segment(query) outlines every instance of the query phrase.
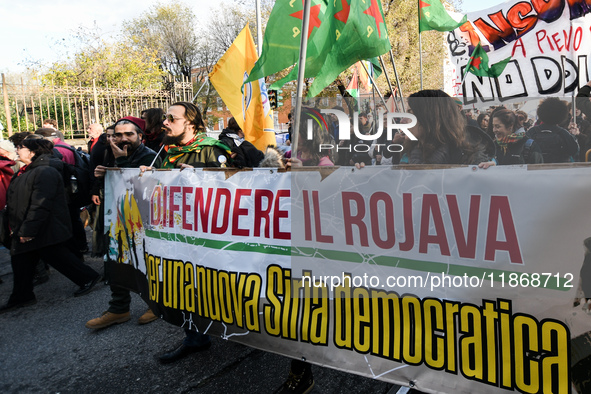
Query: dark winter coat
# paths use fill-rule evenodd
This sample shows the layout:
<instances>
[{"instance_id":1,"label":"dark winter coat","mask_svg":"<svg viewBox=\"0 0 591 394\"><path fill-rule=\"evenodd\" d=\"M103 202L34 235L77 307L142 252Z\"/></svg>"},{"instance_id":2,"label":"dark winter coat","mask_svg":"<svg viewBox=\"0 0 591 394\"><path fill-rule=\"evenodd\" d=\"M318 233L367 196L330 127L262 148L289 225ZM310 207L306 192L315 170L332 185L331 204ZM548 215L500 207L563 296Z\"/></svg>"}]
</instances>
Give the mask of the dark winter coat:
<instances>
[{"instance_id":1,"label":"dark winter coat","mask_svg":"<svg viewBox=\"0 0 591 394\"><path fill-rule=\"evenodd\" d=\"M497 155L496 159L498 165L508 165L531 164L540 164L544 162L543 159L542 152L539 146L532 139L528 147L526 144L530 139L526 137L507 145L506 149L505 149L497 144L496 139L495 142Z\"/></svg>"},{"instance_id":2,"label":"dark winter coat","mask_svg":"<svg viewBox=\"0 0 591 394\"><path fill-rule=\"evenodd\" d=\"M529 129L526 133L527 137L533 139L539 146L542 152L544 163L561 163L568 162L576 158L579 150L579 146L577 140L565 129L557 125L552 125L542 124Z\"/></svg>"},{"instance_id":3,"label":"dark winter coat","mask_svg":"<svg viewBox=\"0 0 591 394\"><path fill-rule=\"evenodd\" d=\"M234 166L239 168L248 167L250 168L257 167L264 157L264 153L256 148L252 143L244 140L241 143L237 142L239 138L235 131L230 129L224 129L220 134L218 139L227 146L229 147L232 152L236 154L233 158L232 162Z\"/></svg>"},{"instance_id":4,"label":"dark winter coat","mask_svg":"<svg viewBox=\"0 0 591 394\"><path fill-rule=\"evenodd\" d=\"M10 229L13 233L13 239L11 249L11 255L32 251L48 246L61 243L72 237L72 231L65 190L62 177L63 163L49 154L45 154L40 156L13 177L7 193L7 204ZM19 243L19 237L34 237L30 242Z\"/></svg>"}]
</instances>

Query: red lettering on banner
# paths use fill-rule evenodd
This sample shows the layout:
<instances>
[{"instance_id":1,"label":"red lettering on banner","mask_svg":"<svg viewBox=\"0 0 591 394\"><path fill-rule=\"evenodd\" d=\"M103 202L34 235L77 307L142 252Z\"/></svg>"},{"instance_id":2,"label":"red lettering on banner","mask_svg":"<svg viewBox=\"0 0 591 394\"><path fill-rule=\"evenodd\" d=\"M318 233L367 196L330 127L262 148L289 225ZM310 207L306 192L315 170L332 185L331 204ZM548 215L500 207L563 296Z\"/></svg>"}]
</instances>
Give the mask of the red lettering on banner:
<instances>
[{"instance_id":1,"label":"red lettering on banner","mask_svg":"<svg viewBox=\"0 0 591 394\"><path fill-rule=\"evenodd\" d=\"M240 208L240 201L243 196L250 196L253 191L250 189L237 189L235 195L232 220L232 235L237 236L249 236L250 233L248 229L243 229L239 228L239 220L240 216L248 216L248 209L244 208Z\"/></svg>"},{"instance_id":2,"label":"red lettering on banner","mask_svg":"<svg viewBox=\"0 0 591 394\"><path fill-rule=\"evenodd\" d=\"M556 46L556 48L560 51L565 47L560 44L560 42L559 33L554 33L552 36L552 38Z\"/></svg>"},{"instance_id":3,"label":"red lettering on banner","mask_svg":"<svg viewBox=\"0 0 591 394\"><path fill-rule=\"evenodd\" d=\"M193 225L187 222L187 214L191 214L191 207L187 202L187 197L188 195L193 193L193 189L192 187L184 186L186 187L182 187L182 201L181 205L182 209L181 214L182 212L182 228L187 230L191 230L193 229Z\"/></svg>"},{"instance_id":4,"label":"red lettering on banner","mask_svg":"<svg viewBox=\"0 0 591 394\"><path fill-rule=\"evenodd\" d=\"M537 31L536 34L537 44L540 51L543 55L544 52L540 44L546 37L546 31L542 29L542 30Z\"/></svg>"},{"instance_id":5,"label":"red lettering on banner","mask_svg":"<svg viewBox=\"0 0 591 394\"><path fill-rule=\"evenodd\" d=\"M512 50L511 57L514 57L516 50L519 46L521 48L523 57L526 57L526 54L525 47L521 38L519 38L515 43Z\"/></svg>"},{"instance_id":6,"label":"red lettering on banner","mask_svg":"<svg viewBox=\"0 0 591 394\"><path fill-rule=\"evenodd\" d=\"M383 249L391 249L395 244L394 213L393 202L389 194L382 192L375 192L370 198L370 211L372 235L374 243L379 247ZM386 238L384 241L380 236L380 226L378 202L383 202L384 206L385 226Z\"/></svg>"},{"instance_id":7,"label":"red lettering on banner","mask_svg":"<svg viewBox=\"0 0 591 394\"><path fill-rule=\"evenodd\" d=\"M353 225L357 226L359 233L361 246L369 246L367 232L367 228L362 218L365 216L365 202L363 197L361 194L354 192L342 192L343 220L345 229L346 241L347 245L354 245L353 234ZM352 215L350 202L355 201L357 212L355 216Z\"/></svg>"},{"instance_id":8,"label":"red lettering on banner","mask_svg":"<svg viewBox=\"0 0 591 394\"><path fill-rule=\"evenodd\" d=\"M280 198L290 198L290 190L278 190L276 194L274 207L273 228L273 239L282 239L287 240L291 239L291 232L284 232L280 231L280 218L289 218L289 212L285 210L280 210Z\"/></svg>"},{"instance_id":9,"label":"red lettering on banner","mask_svg":"<svg viewBox=\"0 0 591 394\"><path fill-rule=\"evenodd\" d=\"M442 255L450 256L450 253L446 234L437 194L425 194L423 197L423 201L421 215L421 221L419 247L419 253L428 253L428 244L438 244ZM435 229L435 234L433 235L429 234L431 218L433 218L433 222Z\"/></svg>"},{"instance_id":10,"label":"red lettering on banner","mask_svg":"<svg viewBox=\"0 0 591 394\"><path fill-rule=\"evenodd\" d=\"M318 191L312 191L312 195L314 211L314 217L315 227L316 241L324 243L333 243L333 237L322 234L321 224L320 205L318 195Z\"/></svg>"},{"instance_id":11,"label":"red lettering on banner","mask_svg":"<svg viewBox=\"0 0 591 394\"><path fill-rule=\"evenodd\" d=\"M173 228L175 224L174 215L174 213L179 211L180 206L174 203L174 197L176 193L180 193L181 191L181 187L179 186L172 186L170 187L169 188L169 212L168 227Z\"/></svg>"},{"instance_id":12,"label":"red lettering on banner","mask_svg":"<svg viewBox=\"0 0 591 394\"><path fill-rule=\"evenodd\" d=\"M150 205L151 209L150 216L150 222L152 226L157 226L161 224L162 220L162 209L163 205L162 202L163 198L162 194L163 194L161 186L157 185L153 191L150 199L151 203Z\"/></svg>"},{"instance_id":13,"label":"red lettering on banner","mask_svg":"<svg viewBox=\"0 0 591 394\"><path fill-rule=\"evenodd\" d=\"M476 251L477 233L480 209L481 196L475 195L471 196L467 230L467 233L463 227L456 195L446 195L447 202L459 256L463 258L467 258L474 259L476 255Z\"/></svg>"},{"instance_id":14,"label":"red lettering on banner","mask_svg":"<svg viewBox=\"0 0 591 394\"><path fill-rule=\"evenodd\" d=\"M256 189L254 196L255 201L254 206L254 229L253 236L258 237L261 233L260 229L263 218L265 222L264 229L264 238L270 238L270 213L273 207L273 192L269 190L261 189ZM267 199L266 200L266 208L263 209L263 198Z\"/></svg>"},{"instance_id":15,"label":"red lettering on banner","mask_svg":"<svg viewBox=\"0 0 591 394\"><path fill-rule=\"evenodd\" d=\"M414 229L413 225L412 202L412 193L403 193L403 212L404 220L405 238L405 242L400 244L399 247L401 251L407 251L411 250L414 246Z\"/></svg>"},{"instance_id":16,"label":"red lettering on banner","mask_svg":"<svg viewBox=\"0 0 591 394\"><path fill-rule=\"evenodd\" d=\"M496 251L500 250L508 252L512 263L523 264L522 258L510 206L509 201L507 196L491 196L485 253L485 260L494 261L495 257ZM499 220L501 220L505 239L504 241L497 239Z\"/></svg>"},{"instance_id":17,"label":"red lettering on banner","mask_svg":"<svg viewBox=\"0 0 591 394\"><path fill-rule=\"evenodd\" d=\"M208 223L210 210L214 189L208 189L207 199L206 203L204 200L203 189L200 187L195 188L194 213L194 231L198 231L198 217L200 218L201 226L201 232L207 233L209 229Z\"/></svg>"},{"instance_id":18,"label":"red lettering on banner","mask_svg":"<svg viewBox=\"0 0 591 394\"><path fill-rule=\"evenodd\" d=\"M311 209L309 201L308 190L302 191L303 201L304 226L304 238L307 242L312 240L311 219Z\"/></svg>"},{"instance_id":19,"label":"red lettering on banner","mask_svg":"<svg viewBox=\"0 0 591 394\"><path fill-rule=\"evenodd\" d=\"M223 234L227 231L229 224L229 219L231 199L231 193L229 189L223 188L217 188L216 198L214 204L213 211L213 215L211 225L211 234ZM222 217L222 221L221 225L218 225L220 210ZM221 202L223 196L224 203L223 207L221 210Z\"/></svg>"}]
</instances>

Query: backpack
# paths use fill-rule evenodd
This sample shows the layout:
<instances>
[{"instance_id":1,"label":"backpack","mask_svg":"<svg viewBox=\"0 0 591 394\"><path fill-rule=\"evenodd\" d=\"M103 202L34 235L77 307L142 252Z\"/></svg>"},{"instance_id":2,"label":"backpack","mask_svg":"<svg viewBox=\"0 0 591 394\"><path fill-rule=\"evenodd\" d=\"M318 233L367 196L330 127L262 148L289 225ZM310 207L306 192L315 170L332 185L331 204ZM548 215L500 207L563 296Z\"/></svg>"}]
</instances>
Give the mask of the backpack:
<instances>
[{"instance_id":1,"label":"backpack","mask_svg":"<svg viewBox=\"0 0 591 394\"><path fill-rule=\"evenodd\" d=\"M544 163L557 163L566 162L568 157L564 152L565 148L564 143L558 131L547 129L543 129L542 126L538 126L531 129L527 132L527 136L535 141L540 148L542 152Z\"/></svg>"},{"instance_id":2,"label":"backpack","mask_svg":"<svg viewBox=\"0 0 591 394\"><path fill-rule=\"evenodd\" d=\"M529 138L525 143L523 147L523 153L524 163L526 164L528 163L531 147L534 141L533 139Z\"/></svg>"},{"instance_id":3,"label":"backpack","mask_svg":"<svg viewBox=\"0 0 591 394\"><path fill-rule=\"evenodd\" d=\"M54 144L57 146L68 149L73 153L75 160L75 164L73 165L64 162L64 180L70 202L79 208L91 204L91 197L90 193L91 189L91 174L90 155L79 148L77 149L71 146L60 144Z\"/></svg>"}]
</instances>

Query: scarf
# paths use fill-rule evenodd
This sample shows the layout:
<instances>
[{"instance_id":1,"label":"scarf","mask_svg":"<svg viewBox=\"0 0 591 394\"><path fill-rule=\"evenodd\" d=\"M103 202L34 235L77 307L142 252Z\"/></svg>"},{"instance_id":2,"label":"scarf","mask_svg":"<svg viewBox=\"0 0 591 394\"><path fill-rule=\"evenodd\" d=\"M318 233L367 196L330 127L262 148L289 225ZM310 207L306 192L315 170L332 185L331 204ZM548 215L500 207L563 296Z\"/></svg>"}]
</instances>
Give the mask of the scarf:
<instances>
[{"instance_id":1,"label":"scarf","mask_svg":"<svg viewBox=\"0 0 591 394\"><path fill-rule=\"evenodd\" d=\"M203 148L207 146L217 146L227 152L229 157L231 153L229 148L218 140L208 137L204 134L198 134L186 144L182 146L174 145L169 145L165 146L167 154L161 168L175 168L176 161L184 155L193 152L198 152Z\"/></svg>"},{"instance_id":2,"label":"scarf","mask_svg":"<svg viewBox=\"0 0 591 394\"><path fill-rule=\"evenodd\" d=\"M504 137L500 140L496 141L499 146L503 149L503 153L506 154L507 149L509 145L519 141L520 140L524 138L525 134L526 133L522 133L518 134L514 133Z\"/></svg>"}]
</instances>

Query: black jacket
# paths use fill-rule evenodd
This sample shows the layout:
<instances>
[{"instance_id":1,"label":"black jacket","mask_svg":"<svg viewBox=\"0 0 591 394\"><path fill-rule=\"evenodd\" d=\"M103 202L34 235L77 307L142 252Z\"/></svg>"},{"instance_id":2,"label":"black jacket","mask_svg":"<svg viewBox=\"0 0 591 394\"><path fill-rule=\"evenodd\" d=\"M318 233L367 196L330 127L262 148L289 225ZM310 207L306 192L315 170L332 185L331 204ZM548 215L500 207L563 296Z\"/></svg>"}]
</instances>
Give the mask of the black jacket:
<instances>
[{"instance_id":1,"label":"black jacket","mask_svg":"<svg viewBox=\"0 0 591 394\"><path fill-rule=\"evenodd\" d=\"M576 158L579 150L579 146L576 138L563 128L557 125L542 124L529 129L526 133L527 137L533 139L538 145L542 151L544 163L559 163L568 162L572 159Z\"/></svg>"},{"instance_id":2,"label":"black jacket","mask_svg":"<svg viewBox=\"0 0 591 394\"><path fill-rule=\"evenodd\" d=\"M507 145L506 149L502 147L495 141L497 157L496 158L498 165L508 165L531 164L539 164L543 163L542 151L538 145L532 140L526 137L525 137L515 142Z\"/></svg>"},{"instance_id":3,"label":"black jacket","mask_svg":"<svg viewBox=\"0 0 591 394\"><path fill-rule=\"evenodd\" d=\"M231 129L224 129L219 136L220 141L230 148L231 152L236 154L232 161L234 166L239 168L248 167L250 168L257 167L264 157L264 153L256 148L253 144L247 141L243 141L239 146L236 142L236 139L238 139L238 135Z\"/></svg>"},{"instance_id":4,"label":"black jacket","mask_svg":"<svg viewBox=\"0 0 591 394\"><path fill-rule=\"evenodd\" d=\"M67 200L62 176L63 162L46 154L38 157L22 171L16 174L13 178L7 192L7 203L10 229L14 232L11 250L12 255L36 250L44 247L61 243L72 237L71 223L67 204ZM19 243L19 237L35 237L31 242Z\"/></svg>"}]
</instances>

